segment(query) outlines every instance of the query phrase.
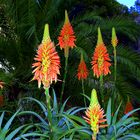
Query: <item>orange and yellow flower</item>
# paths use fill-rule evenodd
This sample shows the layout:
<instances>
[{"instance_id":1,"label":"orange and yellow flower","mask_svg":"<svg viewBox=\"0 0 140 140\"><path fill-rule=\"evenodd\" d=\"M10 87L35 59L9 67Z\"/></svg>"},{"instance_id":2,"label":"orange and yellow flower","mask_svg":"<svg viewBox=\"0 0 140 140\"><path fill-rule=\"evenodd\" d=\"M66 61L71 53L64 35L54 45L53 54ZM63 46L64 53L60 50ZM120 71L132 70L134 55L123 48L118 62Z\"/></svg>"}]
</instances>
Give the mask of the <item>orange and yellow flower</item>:
<instances>
[{"instance_id":1,"label":"orange and yellow flower","mask_svg":"<svg viewBox=\"0 0 140 140\"><path fill-rule=\"evenodd\" d=\"M101 123L106 122L106 119L104 119L104 115L105 117L103 109L101 109L100 105L96 104L98 105L93 106L95 107L89 108L86 110L86 117L84 117L85 121L89 124L91 125L91 129L93 132L93 134L92 139L94 140L94 139L96 140L96 135L98 134L99 130L99 128L103 128L109 126L105 124L103 124Z\"/></svg>"},{"instance_id":2,"label":"orange and yellow flower","mask_svg":"<svg viewBox=\"0 0 140 140\"><path fill-rule=\"evenodd\" d=\"M81 58L80 63L78 67L78 73L77 74L78 80L85 79L86 79L89 73L85 62L83 58L83 55L81 55Z\"/></svg>"},{"instance_id":3,"label":"orange and yellow flower","mask_svg":"<svg viewBox=\"0 0 140 140\"><path fill-rule=\"evenodd\" d=\"M109 55L107 51L106 47L103 42L101 32L99 27L98 30L98 40L97 45L95 49L94 56L93 54L91 65L92 63L92 69L95 76L96 74L97 78L103 75L108 75L106 74L110 73L109 67L111 66Z\"/></svg>"},{"instance_id":4,"label":"orange and yellow flower","mask_svg":"<svg viewBox=\"0 0 140 140\"><path fill-rule=\"evenodd\" d=\"M85 113L86 115L84 118L87 123L90 124L91 128L92 132L93 130L92 140L96 140L96 137L99 131L99 128L103 128L109 126L106 124L101 124L107 121L106 120L105 118L104 120L105 115L104 114L104 110L101 108L97 98L97 94L95 89L93 89L91 95L91 99L89 108L87 109Z\"/></svg>"},{"instance_id":5,"label":"orange and yellow flower","mask_svg":"<svg viewBox=\"0 0 140 140\"><path fill-rule=\"evenodd\" d=\"M0 81L0 88L3 89L5 83L2 81Z\"/></svg>"},{"instance_id":6,"label":"orange and yellow flower","mask_svg":"<svg viewBox=\"0 0 140 140\"><path fill-rule=\"evenodd\" d=\"M116 47L118 43L118 40L116 34L114 26L112 29L112 38L111 43L113 47Z\"/></svg>"},{"instance_id":7,"label":"orange and yellow flower","mask_svg":"<svg viewBox=\"0 0 140 140\"><path fill-rule=\"evenodd\" d=\"M42 43L38 48L36 57L34 59L36 62L32 64L34 76L32 80L37 80L38 82L38 87L40 88L42 82L45 88L48 88L53 81L57 82L57 74L60 74L59 67L60 69L60 59L57 52L56 52L54 44L50 39L49 34L48 23L45 27L45 29L44 33L45 37L43 37Z\"/></svg>"},{"instance_id":8,"label":"orange and yellow flower","mask_svg":"<svg viewBox=\"0 0 140 140\"><path fill-rule=\"evenodd\" d=\"M68 49L71 48L75 47L76 45L75 46L76 37L75 37L73 29L69 20L68 14L66 10L65 13L65 20L64 24L60 33L60 36L58 38L59 43L57 44L61 47L60 48L65 50L65 56L69 55L68 54Z\"/></svg>"}]
</instances>

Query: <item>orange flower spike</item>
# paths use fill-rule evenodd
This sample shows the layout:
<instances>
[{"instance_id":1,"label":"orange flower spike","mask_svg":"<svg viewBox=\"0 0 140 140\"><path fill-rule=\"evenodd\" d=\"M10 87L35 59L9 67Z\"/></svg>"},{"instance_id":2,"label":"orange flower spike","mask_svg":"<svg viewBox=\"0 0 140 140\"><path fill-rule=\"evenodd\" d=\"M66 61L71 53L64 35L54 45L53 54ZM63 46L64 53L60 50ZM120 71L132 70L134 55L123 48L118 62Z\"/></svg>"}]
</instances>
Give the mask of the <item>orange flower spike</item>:
<instances>
[{"instance_id":1,"label":"orange flower spike","mask_svg":"<svg viewBox=\"0 0 140 140\"><path fill-rule=\"evenodd\" d=\"M92 63L92 68L94 75L96 75L98 79L101 75L108 75L106 74L110 73L109 67L111 66L109 55L107 51L106 47L103 42L102 38L102 34L101 33L100 28L98 28L98 38L97 45L95 49L95 51L93 55L91 65Z\"/></svg>"},{"instance_id":2,"label":"orange flower spike","mask_svg":"<svg viewBox=\"0 0 140 140\"><path fill-rule=\"evenodd\" d=\"M91 95L91 99L89 108L87 109L85 113L86 115L84 118L87 123L90 124L91 128L92 132L93 130L92 140L96 140L96 137L99 131L99 128L103 128L108 126L107 124L103 124L101 123L106 122L106 119L104 119L104 111L100 106L99 102L98 101L97 94L95 89L93 89Z\"/></svg>"},{"instance_id":3,"label":"orange flower spike","mask_svg":"<svg viewBox=\"0 0 140 140\"><path fill-rule=\"evenodd\" d=\"M77 74L78 80L85 79L86 79L89 73L85 62L83 58L83 56L81 53L81 58L80 63L78 67L78 73Z\"/></svg>"},{"instance_id":4,"label":"orange flower spike","mask_svg":"<svg viewBox=\"0 0 140 140\"><path fill-rule=\"evenodd\" d=\"M5 83L1 81L0 82L0 89L3 89Z\"/></svg>"},{"instance_id":5,"label":"orange flower spike","mask_svg":"<svg viewBox=\"0 0 140 140\"><path fill-rule=\"evenodd\" d=\"M134 109L132 104L129 99L128 99L125 109L124 114L126 114Z\"/></svg>"},{"instance_id":6,"label":"orange flower spike","mask_svg":"<svg viewBox=\"0 0 140 140\"><path fill-rule=\"evenodd\" d=\"M44 88L48 88L53 81L57 82L57 74L60 74L59 70L60 66L60 59L55 49L54 43L51 40L49 34L49 27L47 23L45 26L43 40L42 39L42 44L39 45L37 52L37 54L34 59L36 62L32 64L34 76L32 80L37 80L38 82L38 86L40 89L41 83L44 85Z\"/></svg>"},{"instance_id":7,"label":"orange flower spike","mask_svg":"<svg viewBox=\"0 0 140 140\"><path fill-rule=\"evenodd\" d=\"M116 34L114 26L112 29L112 38L111 43L113 47L116 47L118 43L118 40Z\"/></svg>"},{"instance_id":8,"label":"orange flower spike","mask_svg":"<svg viewBox=\"0 0 140 140\"><path fill-rule=\"evenodd\" d=\"M69 19L67 11L65 9L65 20L64 24L60 33L60 37L59 35L58 40L59 41L58 45L60 45L60 48L63 49L64 49L65 55L65 57L68 57L69 52L69 48L72 48L76 46L75 44L76 38L74 34L74 32L70 22Z\"/></svg>"}]
</instances>

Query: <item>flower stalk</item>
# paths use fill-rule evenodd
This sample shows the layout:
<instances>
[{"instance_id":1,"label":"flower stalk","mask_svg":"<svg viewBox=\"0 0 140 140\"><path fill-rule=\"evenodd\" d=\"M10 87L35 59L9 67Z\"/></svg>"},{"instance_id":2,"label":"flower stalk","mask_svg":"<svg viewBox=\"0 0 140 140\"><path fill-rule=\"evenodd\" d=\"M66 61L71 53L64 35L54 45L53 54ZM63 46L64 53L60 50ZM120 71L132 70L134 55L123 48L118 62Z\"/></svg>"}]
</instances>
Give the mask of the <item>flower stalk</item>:
<instances>
[{"instance_id":1,"label":"flower stalk","mask_svg":"<svg viewBox=\"0 0 140 140\"><path fill-rule=\"evenodd\" d=\"M50 136L51 140L53 140L53 133L52 135L53 132L52 125L53 127L52 123L52 119L51 106L50 101L49 88L46 88L45 90L46 100L47 106L48 116L48 120L50 131Z\"/></svg>"},{"instance_id":2,"label":"flower stalk","mask_svg":"<svg viewBox=\"0 0 140 140\"><path fill-rule=\"evenodd\" d=\"M65 57L65 64L64 73L62 87L60 99L60 103L62 103L62 102L64 91L66 80L68 69L68 57Z\"/></svg>"},{"instance_id":3,"label":"flower stalk","mask_svg":"<svg viewBox=\"0 0 140 140\"><path fill-rule=\"evenodd\" d=\"M59 43L58 44L62 50L63 49L64 49L65 63L64 73L62 87L60 98L60 103L62 103L62 100L64 92L65 85L67 74L68 65L69 49L74 47L76 46L75 43L76 38L75 37L74 32L69 19L67 11L65 9L65 19L64 24L61 31L59 36L58 39Z\"/></svg>"},{"instance_id":4,"label":"flower stalk","mask_svg":"<svg viewBox=\"0 0 140 140\"><path fill-rule=\"evenodd\" d=\"M114 55L114 82L116 82L117 72L117 53L116 49L118 42L118 40L116 34L114 26L112 29L112 37L111 44L112 44L114 51L113 49Z\"/></svg>"},{"instance_id":5,"label":"flower stalk","mask_svg":"<svg viewBox=\"0 0 140 140\"><path fill-rule=\"evenodd\" d=\"M85 94L85 90L84 85L84 79L80 80L82 81L82 90L84 96ZM85 107L87 107L86 100L85 96L84 97L84 103Z\"/></svg>"},{"instance_id":6,"label":"flower stalk","mask_svg":"<svg viewBox=\"0 0 140 140\"><path fill-rule=\"evenodd\" d=\"M100 78L99 83L100 81L100 92L102 105L104 106L104 95L103 90L104 92L103 79L103 75L101 75Z\"/></svg>"},{"instance_id":7,"label":"flower stalk","mask_svg":"<svg viewBox=\"0 0 140 140\"><path fill-rule=\"evenodd\" d=\"M78 71L77 76L78 80L81 80L82 86L82 91L84 98L84 102L86 108L86 99L84 95L85 95L84 82L85 79L87 79L89 72L87 68L86 64L84 60L83 54L81 51L81 57L80 62L78 66Z\"/></svg>"}]
</instances>

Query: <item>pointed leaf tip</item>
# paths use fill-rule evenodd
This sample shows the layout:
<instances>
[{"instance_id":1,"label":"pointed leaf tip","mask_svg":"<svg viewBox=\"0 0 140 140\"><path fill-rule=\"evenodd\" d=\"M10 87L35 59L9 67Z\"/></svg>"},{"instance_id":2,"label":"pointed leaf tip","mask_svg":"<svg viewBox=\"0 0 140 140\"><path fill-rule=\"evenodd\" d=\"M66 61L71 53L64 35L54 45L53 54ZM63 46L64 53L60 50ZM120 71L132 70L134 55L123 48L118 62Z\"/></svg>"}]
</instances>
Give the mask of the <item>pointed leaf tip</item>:
<instances>
[{"instance_id":1,"label":"pointed leaf tip","mask_svg":"<svg viewBox=\"0 0 140 140\"><path fill-rule=\"evenodd\" d=\"M65 23L69 23L69 19L67 10L65 10Z\"/></svg>"},{"instance_id":2,"label":"pointed leaf tip","mask_svg":"<svg viewBox=\"0 0 140 140\"><path fill-rule=\"evenodd\" d=\"M97 45L104 43L103 42L101 31L99 26L98 28L98 38Z\"/></svg>"},{"instance_id":3,"label":"pointed leaf tip","mask_svg":"<svg viewBox=\"0 0 140 140\"><path fill-rule=\"evenodd\" d=\"M42 42L43 43L45 43L51 41L49 31L49 25L47 24L45 24L43 37Z\"/></svg>"}]
</instances>

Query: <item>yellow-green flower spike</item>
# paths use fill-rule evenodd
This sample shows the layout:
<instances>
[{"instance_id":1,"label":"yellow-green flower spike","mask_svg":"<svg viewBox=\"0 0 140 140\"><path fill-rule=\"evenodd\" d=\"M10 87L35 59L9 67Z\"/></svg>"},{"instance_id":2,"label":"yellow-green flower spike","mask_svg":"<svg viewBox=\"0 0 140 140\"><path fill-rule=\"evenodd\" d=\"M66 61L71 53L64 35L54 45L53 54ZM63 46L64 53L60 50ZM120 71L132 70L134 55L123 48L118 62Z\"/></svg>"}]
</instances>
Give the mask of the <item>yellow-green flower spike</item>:
<instances>
[{"instance_id":1,"label":"yellow-green flower spike","mask_svg":"<svg viewBox=\"0 0 140 140\"><path fill-rule=\"evenodd\" d=\"M98 36L97 45L102 44L103 44L103 41L101 31L99 26L98 28Z\"/></svg>"},{"instance_id":2,"label":"yellow-green flower spike","mask_svg":"<svg viewBox=\"0 0 140 140\"><path fill-rule=\"evenodd\" d=\"M50 42L51 41L49 31L49 25L47 24L45 24L43 37L42 42L43 43Z\"/></svg>"},{"instance_id":3,"label":"yellow-green flower spike","mask_svg":"<svg viewBox=\"0 0 140 140\"><path fill-rule=\"evenodd\" d=\"M95 89L93 89L91 93L91 95L90 106L89 107L91 108L95 106L95 105L99 105L98 98L97 97L97 93Z\"/></svg>"},{"instance_id":4,"label":"yellow-green flower spike","mask_svg":"<svg viewBox=\"0 0 140 140\"><path fill-rule=\"evenodd\" d=\"M69 19L68 14L66 9L65 11L65 24L70 22Z\"/></svg>"},{"instance_id":5,"label":"yellow-green flower spike","mask_svg":"<svg viewBox=\"0 0 140 140\"><path fill-rule=\"evenodd\" d=\"M81 57L80 61L83 61L83 53L81 51Z\"/></svg>"},{"instance_id":6,"label":"yellow-green flower spike","mask_svg":"<svg viewBox=\"0 0 140 140\"><path fill-rule=\"evenodd\" d=\"M118 42L118 40L116 34L114 26L112 29L112 38L111 42L113 47L116 47Z\"/></svg>"}]
</instances>

